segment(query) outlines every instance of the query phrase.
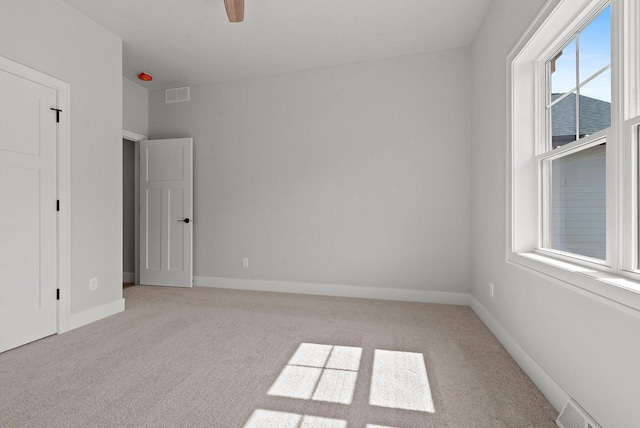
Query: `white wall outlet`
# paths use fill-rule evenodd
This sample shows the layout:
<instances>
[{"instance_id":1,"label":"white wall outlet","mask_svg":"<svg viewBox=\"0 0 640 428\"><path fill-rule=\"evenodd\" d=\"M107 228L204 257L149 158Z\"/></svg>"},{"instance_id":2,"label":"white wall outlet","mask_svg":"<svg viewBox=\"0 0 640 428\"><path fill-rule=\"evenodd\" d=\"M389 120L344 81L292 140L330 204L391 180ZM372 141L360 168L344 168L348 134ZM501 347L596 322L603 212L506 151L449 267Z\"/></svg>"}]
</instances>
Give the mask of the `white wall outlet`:
<instances>
[{"instance_id":1,"label":"white wall outlet","mask_svg":"<svg viewBox=\"0 0 640 428\"><path fill-rule=\"evenodd\" d=\"M97 290L98 286L98 281L97 277L93 277L95 278L90 278L89 285L89 287L90 291L94 291Z\"/></svg>"},{"instance_id":2,"label":"white wall outlet","mask_svg":"<svg viewBox=\"0 0 640 428\"><path fill-rule=\"evenodd\" d=\"M494 295L494 285L491 281L489 284L489 289L490 295L493 299Z\"/></svg>"},{"instance_id":3,"label":"white wall outlet","mask_svg":"<svg viewBox=\"0 0 640 428\"><path fill-rule=\"evenodd\" d=\"M245 268L249 267L249 259L247 258L243 258L242 261L242 266Z\"/></svg>"}]
</instances>

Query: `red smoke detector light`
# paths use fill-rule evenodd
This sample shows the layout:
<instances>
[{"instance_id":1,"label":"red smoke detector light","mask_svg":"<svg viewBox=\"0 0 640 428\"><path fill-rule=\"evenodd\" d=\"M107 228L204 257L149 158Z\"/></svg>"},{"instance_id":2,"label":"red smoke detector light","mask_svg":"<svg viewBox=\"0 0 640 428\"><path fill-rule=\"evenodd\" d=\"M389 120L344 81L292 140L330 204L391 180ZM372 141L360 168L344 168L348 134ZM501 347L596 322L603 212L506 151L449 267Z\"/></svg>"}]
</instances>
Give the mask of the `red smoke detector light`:
<instances>
[{"instance_id":1,"label":"red smoke detector light","mask_svg":"<svg viewBox=\"0 0 640 428\"><path fill-rule=\"evenodd\" d=\"M138 76L139 80L147 82L153 80L153 77L149 74L145 72L142 72L138 74Z\"/></svg>"}]
</instances>

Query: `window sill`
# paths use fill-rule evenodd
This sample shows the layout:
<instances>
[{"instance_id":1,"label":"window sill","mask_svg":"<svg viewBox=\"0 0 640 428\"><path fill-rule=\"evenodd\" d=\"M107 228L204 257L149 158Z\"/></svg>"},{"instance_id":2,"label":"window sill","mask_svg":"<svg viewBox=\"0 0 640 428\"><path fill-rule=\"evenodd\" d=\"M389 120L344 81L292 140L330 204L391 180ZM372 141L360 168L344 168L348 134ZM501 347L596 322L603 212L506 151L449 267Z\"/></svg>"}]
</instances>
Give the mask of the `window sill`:
<instances>
[{"instance_id":1,"label":"window sill","mask_svg":"<svg viewBox=\"0 0 640 428\"><path fill-rule=\"evenodd\" d=\"M508 258L508 262L518 266L530 269L540 274L554 278L569 286L573 286L592 294L604 303L614 306L619 309L628 310L633 310L633 315L637 316L640 311L640 283L624 277L552 258L547 256L531 253L512 253Z\"/></svg>"}]
</instances>

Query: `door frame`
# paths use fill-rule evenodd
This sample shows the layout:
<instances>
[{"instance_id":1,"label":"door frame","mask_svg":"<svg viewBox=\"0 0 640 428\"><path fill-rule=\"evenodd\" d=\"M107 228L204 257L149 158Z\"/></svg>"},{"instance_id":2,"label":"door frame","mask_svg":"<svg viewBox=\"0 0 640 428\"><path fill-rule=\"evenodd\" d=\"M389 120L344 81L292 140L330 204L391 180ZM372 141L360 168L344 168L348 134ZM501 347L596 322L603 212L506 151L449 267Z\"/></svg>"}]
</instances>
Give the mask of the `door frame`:
<instances>
[{"instance_id":1,"label":"door frame","mask_svg":"<svg viewBox=\"0 0 640 428\"><path fill-rule=\"evenodd\" d=\"M140 155L140 141L147 140L147 136L123 129L123 138L134 143L134 187L135 185L134 194L135 201L134 202L134 230L135 236L134 240L135 276L135 283L140 284L140 248L139 241L140 219L139 185L139 171L140 167L139 163Z\"/></svg>"},{"instance_id":2,"label":"door frame","mask_svg":"<svg viewBox=\"0 0 640 428\"><path fill-rule=\"evenodd\" d=\"M68 323L70 316L70 179L70 117L71 113L70 104L70 84L7 58L0 56L0 69L16 76L26 79L55 90L57 94L57 108L61 109L60 120L57 127L57 181L56 186L57 198L60 202L60 208L57 214L57 287L60 291L60 298L57 302L57 333L60 334L68 331ZM56 113L52 112L52 117Z\"/></svg>"}]
</instances>

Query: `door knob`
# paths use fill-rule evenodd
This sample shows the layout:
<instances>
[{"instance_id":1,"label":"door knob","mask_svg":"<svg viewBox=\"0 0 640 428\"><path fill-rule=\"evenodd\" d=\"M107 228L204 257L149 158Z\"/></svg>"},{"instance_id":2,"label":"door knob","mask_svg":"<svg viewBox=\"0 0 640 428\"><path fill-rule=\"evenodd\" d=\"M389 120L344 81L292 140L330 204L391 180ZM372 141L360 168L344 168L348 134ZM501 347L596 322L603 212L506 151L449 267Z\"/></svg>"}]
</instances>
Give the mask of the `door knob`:
<instances>
[{"instance_id":1,"label":"door knob","mask_svg":"<svg viewBox=\"0 0 640 428\"><path fill-rule=\"evenodd\" d=\"M180 221L188 224L189 222L190 224L190 219L188 218L184 218L186 219L178 220Z\"/></svg>"}]
</instances>

